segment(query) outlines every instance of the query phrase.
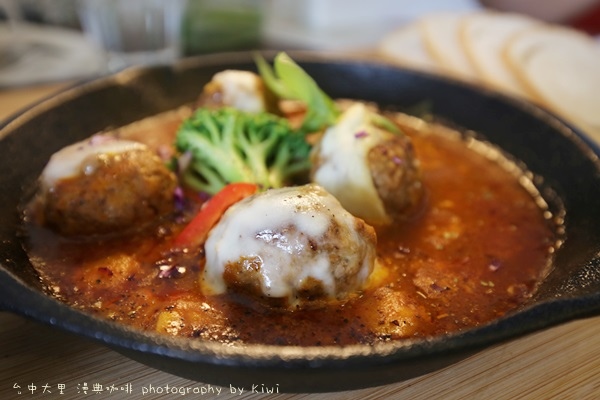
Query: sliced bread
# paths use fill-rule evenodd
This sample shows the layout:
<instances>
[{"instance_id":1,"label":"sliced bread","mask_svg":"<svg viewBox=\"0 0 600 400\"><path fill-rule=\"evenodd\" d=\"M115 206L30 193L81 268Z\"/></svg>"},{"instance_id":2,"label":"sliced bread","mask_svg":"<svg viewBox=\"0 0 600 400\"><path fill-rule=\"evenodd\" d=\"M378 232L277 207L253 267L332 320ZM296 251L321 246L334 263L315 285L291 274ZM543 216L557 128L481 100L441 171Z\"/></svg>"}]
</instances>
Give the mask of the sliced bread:
<instances>
[{"instance_id":1,"label":"sliced bread","mask_svg":"<svg viewBox=\"0 0 600 400\"><path fill-rule=\"evenodd\" d=\"M466 15L461 13L448 13L430 14L418 21L425 47L431 55L444 70L456 77L472 81L476 81L478 76L472 63L466 55L460 40L459 29L462 19Z\"/></svg>"},{"instance_id":2,"label":"sliced bread","mask_svg":"<svg viewBox=\"0 0 600 400\"><path fill-rule=\"evenodd\" d=\"M421 69L431 72L440 72L440 68L437 62L425 48L418 24L414 23L409 23L393 31L385 36L380 42L378 46L379 54L393 61L411 68Z\"/></svg>"},{"instance_id":3,"label":"sliced bread","mask_svg":"<svg viewBox=\"0 0 600 400\"><path fill-rule=\"evenodd\" d=\"M600 46L588 35L569 29L557 26L545 26L529 29L515 34L507 43L504 50L506 60L524 87L540 102L564 117L592 131L600 131Z\"/></svg>"},{"instance_id":4,"label":"sliced bread","mask_svg":"<svg viewBox=\"0 0 600 400\"><path fill-rule=\"evenodd\" d=\"M537 20L522 15L491 12L486 12L465 16L460 23L460 34L465 52L482 81L499 90L525 98L529 97L528 92L523 87L511 68L507 65L503 57L503 49L509 38L518 32L540 24Z\"/></svg>"}]
</instances>

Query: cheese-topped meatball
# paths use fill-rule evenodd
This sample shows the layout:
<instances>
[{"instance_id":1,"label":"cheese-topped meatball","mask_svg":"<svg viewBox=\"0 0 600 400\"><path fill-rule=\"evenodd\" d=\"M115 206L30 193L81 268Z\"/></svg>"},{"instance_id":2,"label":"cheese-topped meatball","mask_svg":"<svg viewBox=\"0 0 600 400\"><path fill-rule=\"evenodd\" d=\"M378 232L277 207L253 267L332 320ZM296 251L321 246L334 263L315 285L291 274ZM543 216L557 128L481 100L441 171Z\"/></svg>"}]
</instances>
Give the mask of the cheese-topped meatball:
<instances>
[{"instance_id":1,"label":"cheese-topped meatball","mask_svg":"<svg viewBox=\"0 0 600 400\"><path fill-rule=\"evenodd\" d=\"M212 230L205 244L206 263L202 278L205 290L214 294L222 294L229 290L266 299L279 299L281 304L289 306L303 306L316 300L342 299L362 288L373 269L376 255L376 238L374 229L346 211L334 197L318 186L312 185L274 189L250 197L232 206Z\"/></svg>"},{"instance_id":2,"label":"cheese-topped meatball","mask_svg":"<svg viewBox=\"0 0 600 400\"><path fill-rule=\"evenodd\" d=\"M342 114L336 124L327 129L320 141L313 151L313 167L311 173L312 180L334 195L348 211L373 225L386 225L408 214L421 199L422 189L418 164L410 138L400 133L393 133L379 127L374 122L374 113L364 103L354 103Z\"/></svg>"},{"instance_id":3,"label":"cheese-topped meatball","mask_svg":"<svg viewBox=\"0 0 600 400\"><path fill-rule=\"evenodd\" d=\"M45 224L67 236L103 234L134 230L149 225L159 217L172 211L174 204L174 191L177 184L175 175L169 170L161 159L146 146L137 142L116 139L108 136L95 136L90 139L66 147L53 155L41 175L39 199L42 205Z\"/></svg>"},{"instance_id":4,"label":"cheese-topped meatball","mask_svg":"<svg viewBox=\"0 0 600 400\"><path fill-rule=\"evenodd\" d=\"M250 71L236 70L224 70L214 75L209 83L206 84L200 96L199 103L200 106L217 108L222 107L232 107L244 111L252 113L257 113L265 111L269 108L269 97L265 89L262 79L256 74Z\"/></svg>"}]
</instances>

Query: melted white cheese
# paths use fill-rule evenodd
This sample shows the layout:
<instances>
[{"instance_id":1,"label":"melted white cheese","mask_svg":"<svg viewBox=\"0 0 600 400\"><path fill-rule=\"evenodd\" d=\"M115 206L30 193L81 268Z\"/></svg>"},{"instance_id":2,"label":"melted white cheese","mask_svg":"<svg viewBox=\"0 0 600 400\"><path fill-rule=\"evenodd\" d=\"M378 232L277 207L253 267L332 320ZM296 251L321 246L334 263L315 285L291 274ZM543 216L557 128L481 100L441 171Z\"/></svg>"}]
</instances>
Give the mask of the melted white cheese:
<instances>
[{"instance_id":1,"label":"melted white cheese","mask_svg":"<svg viewBox=\"0 0 600 400\"><path fill-rule=\"evenodd\" d=\"M60 180L77 176L82 173L82 166L85 160L90 157L105 154L116 154L147 148L139 142L121 140L100 136L96 136L89 139L65 147L52 155L41 176L41 183L47 187L53 187L56 182Z\"/></svg>"},{"instance_id":2,"label":"melted white cheese","mask_svg":"<svg viewBox=\"0 0 600 400\"><path fill-rule=\"evenodd\" d=\"M252 72L239 70L225 70L214 75L212 79L221 89L224 104L246 112L257 113L262 112L266 109L263 90L260 77Z\"/></svg>"},{"instance_id":3,"label":"melted white cheese","mask_svg":"<svg viewBox=\"0 0 600 400\"><path fill-rule=\"evenodd\" d=\"M333 219L353 231L354 217L342 209L338 201L332 196L316 185L307 185L299 189L295 188L274 189L246 199L230 208L224 215L219 223L210 233L205 245L206 263L203 277L205 289L215 294L225 293L227 285L223 278L225 266L241 259L256 258L260 259L260 285L264 296L293 298L297 290L307 278L319 280L330 297L334 297L336 290L333 272L335 266L330 265L329 256L326 252L312 251L311 242L316 243L326 235ZM365 279L373 267L367 263L359 275Z\"/></svg>"},{"instance_id":4,"label":"melted white cheese","mask_svg":"<svg viewBox=\"0 0 600 400\"><path fill-rule=\"evenodd\" d=\"M318 156L321 162L313 177L314 182L320 185L337 198L346 210L370 223L376 225L389 223L389 219L372 179L367 159L368 153L376 144L382 140L383 132L370 123L369 112L366 106L361 103L355 103L342 114L337 123L326 131L321 141Z\"/></svg>"}]
</instances>

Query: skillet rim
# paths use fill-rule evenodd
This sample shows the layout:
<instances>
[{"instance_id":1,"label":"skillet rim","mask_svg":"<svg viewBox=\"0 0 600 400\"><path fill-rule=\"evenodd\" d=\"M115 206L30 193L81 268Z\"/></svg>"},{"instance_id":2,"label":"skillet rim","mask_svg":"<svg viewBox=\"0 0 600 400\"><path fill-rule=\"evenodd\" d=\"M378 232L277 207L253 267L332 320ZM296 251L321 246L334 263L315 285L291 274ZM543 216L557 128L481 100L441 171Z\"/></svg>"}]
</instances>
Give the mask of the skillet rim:
<instances>
[{"instance_id":1,"label":"skillet rim","mask_svg":"<svg viewBox=\"0 0 600 400\"><path fill-rule=\"evenodd\" d=\"M40 310L26 310L0 295L0 302L7 309L68 331L100 341L111 346L194 362L244 367L326 368L368 367L377 364L386 364L479 349L526 334L573 320L597 314L600 310L600 292L572 298L558 298L531 305L485 325L452 334L411 341L399 341L372 346L368 345L311 347L251 345L235 348L212 342L198 342L132 330L120 324L98 318L71 308L46 295L35 291L0 264L0 286L6 286L6 282L17 282L21 287L21 293L12 293L17 299L27 294L31 295L49 309L66 318L62 320L53 315L40 315ZM536 106L495 92L458 81L396 66L383 61L371 62L360 59L325 56L307 52L289 52L300 63L310 62L325 63L358 63L370 66L385 66L425 77L435 81L443 81L468 88L479 96L500 98L504 102L551 125L575 143L586 156L598 158L600 153L597 143L558 117ZM91 90L97 85L104 85L113 81L118 84L124 84L144 73L148 68L136 68L123 71L117 74L79 82L35 103L5 120L0 127L0 140L11 133L11 128L21 121L51 109L54 102L68 101L82 89ZM184 60L169 68L176 72L204 63L215 65L232 62L241 63L247 62L251 53L226 53ZM555 316L549 319L539 320L538 314ZM516 330L513 324L516 320L523 320ZM98 328L97 333L85 328L90 326ZM84 326L77 325L77 319L84 322Z\"/></svg>"}]
</instances>

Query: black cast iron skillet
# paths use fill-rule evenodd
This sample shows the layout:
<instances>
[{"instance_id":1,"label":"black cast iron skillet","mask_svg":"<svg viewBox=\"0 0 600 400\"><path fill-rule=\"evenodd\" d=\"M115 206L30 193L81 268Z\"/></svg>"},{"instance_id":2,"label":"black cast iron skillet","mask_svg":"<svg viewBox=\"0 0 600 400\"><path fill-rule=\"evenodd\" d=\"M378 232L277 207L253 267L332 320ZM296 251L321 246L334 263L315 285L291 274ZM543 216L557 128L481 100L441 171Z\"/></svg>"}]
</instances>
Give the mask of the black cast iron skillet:
<instances>
[{"instance_id":1,"label":"black cast iron skillet","mask_svg":"<svg viewBox=\"0 0 600 400\"><path fill-rule=\"evenodd\" d=\"M565 242L557 253L552 270L535 297L527 306L499 320L478 328L426 340L406 341L369 346L303 348L254 345L234 348L199 340L178 339L136 331L80 312L46 295L20 241L18 205L27 194L52 153L63 147L108 127L116 127L193 101L213 74L227 68L254 69L251 54L234 54L203 57L182 62L174 66L124 71L114 76L78 85L40 103L8 121L2 129L0 136L0 308L101 342L132 358L159 369L206 383L244 385L259 383L278 387L279 391L327 391L351 389L395 382L429 372L450 364L485 347L571 320L600 313L600 175L599 150L587 139L557 118L534 106L460 83L390 66L354 61L329 60L299 53L292 55L332 97L343 97L374 101L385 107L407 110L425 102L437 117L474 132L522 162L536 177L534 181L554 212L565 211Z\"/></svg>"}]
</instances>

